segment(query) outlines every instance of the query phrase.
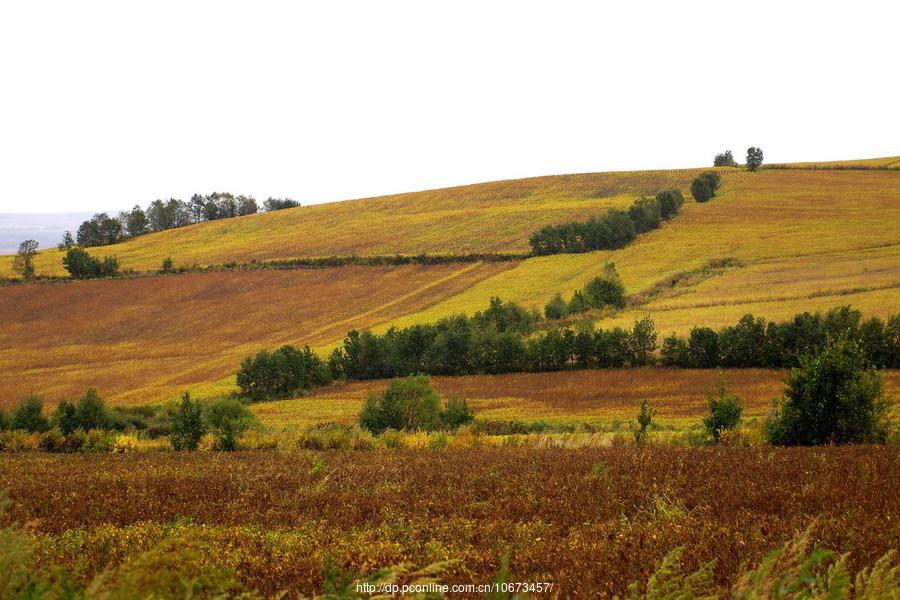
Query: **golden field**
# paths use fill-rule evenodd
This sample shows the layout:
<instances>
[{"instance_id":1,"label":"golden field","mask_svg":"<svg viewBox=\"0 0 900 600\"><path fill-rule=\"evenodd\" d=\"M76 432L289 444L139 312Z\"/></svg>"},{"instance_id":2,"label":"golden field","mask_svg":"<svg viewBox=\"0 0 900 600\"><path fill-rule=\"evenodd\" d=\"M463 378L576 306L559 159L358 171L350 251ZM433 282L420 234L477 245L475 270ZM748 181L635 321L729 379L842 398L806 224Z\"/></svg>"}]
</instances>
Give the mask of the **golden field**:
<instances>
[{"instance_id":1,"label":"golden field","mask_svg":"<svg viewBox=\"0 0 900 600\"><path fill-rule=\"evenodd\" d=\"M708 412L707 395L717 395L720 382L724 381L729 391L739 396L743 402L745 419L763 419L771 408L773 399L781 397L786 371L770 369L678 369L660 368L582 370L545 373L523 373L432 378L433 387L444 398L465 397L479 419L484 420L585 424L608 428L619 422L623 426L636 417L641 401L645 399L658 411L655 420L660 426L682 429L698 424ZM282 401L255 404L251 408L264 425L276 428L307 427L329 422L355 424L364 399L372 392L380 392L387 386L387 381L362 381L335 384L315 391L308 396ZM900 371L888 371L885 375L885 391L900 399Z\"/></svg>"},{"instance_id":2,"label":"golden field","mask_svg":"<svg viewBox=\"0 0 900 600\"><path fill-rule=\"evenodd\" d=\"M527 251L529 233L544 225L572 219L584 219L612 207L627 207L634 197L674 187L687 188L697 169L566 175L502 181L366 199L321 204L194 225L135 238L113 246L90 250L100 256L112 254L118 257L124 269L143 271L159 269L162 259L172 257L176 266L205 265L301 257L437 253L452 254ZM40 253L36 265L38 274L65 275L61 252L53 249ZM0 257L0 275L10 274L11 257Z\"/></svg>"},{"instance_id":3,"label":"golden field","mask_svg":"<svg viewBox=\"0 0 900 600\"><path fill-rule=\"evenodd\" d=\"M539 309L557 291L568 294L602 271L605 261L615 262L634 304L616 315L594 315L600 327L630 324L649 313L661 335L687 332L693 325L724 326L749 312L777 321L795 314L850 304L867 315L887 316L900 308L900 172L885 170L771 170L751 173L738 169L719 169L724 181L716 198L703 205L689 199L678 217L621 250L535 258L512 263L394 267L345 267L315 271L238 271L100 281L6 286L0 289L0 401L7 405L29 392L43 393L51 404L93 385L112 402L144 403L168 399L186 389L203 396L230 391L240 359L262 347L285 343L308 344L323 352L337 345L348 329L370 327L377 331L479 310L495 295ZM146 236L96 251L116 253L125 268L155 269L163 256L174 256L176 265L275 258L407 252L447 253L525 251L529 233L546 223L580 219L613 206L627 206L636 196L675 185L687 192L695 169L541 177L307 207L197 225ZM40 253L37 272L58 268L59 253ZM868 160L864 166L884 166L898 158Z\"/></svg>"}]
</instances>

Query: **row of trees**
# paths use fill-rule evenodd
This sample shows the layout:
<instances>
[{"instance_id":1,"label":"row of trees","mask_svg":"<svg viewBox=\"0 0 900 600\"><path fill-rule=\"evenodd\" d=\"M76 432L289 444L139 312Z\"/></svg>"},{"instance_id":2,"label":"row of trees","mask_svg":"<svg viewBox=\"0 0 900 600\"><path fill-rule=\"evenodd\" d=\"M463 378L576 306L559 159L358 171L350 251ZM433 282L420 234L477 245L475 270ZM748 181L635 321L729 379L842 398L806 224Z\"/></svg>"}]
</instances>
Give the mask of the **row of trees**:
<instances>
[{"instance_id":1,"label":"row of trees","mask_svg":"<svg viewBox=\"0 0 900 600\"><path fill-rule=\"evenodd\" d=\"M548 255L562 253L576 253L623 248L634 240L637 235L659 227L663 221L673 218L678 212L685 199L679 189L673 189L658 193L655 197L646 197L638 199L627 211L612 208L600 217L592 217L586 221L545 226L531 235L529 241L533 255Z\"/></svg>"},{"instance_id":2,"label":"row of trees","mask_svg":"<svg viewBox=\"0 0 900 600\"><path fill-rule=\"evenodd\" d=\"M75 238L67 231L60 246L61 250L70 248L76 243L83 247L98 246L112 244L127 238L201 222L255 214L260 210L257 201L251 196L215 192L208 195L194 194L188 202L177 199L155 200L144 209L137 204L129 211L123 211L117 217L101 212L79 225ZM269 198L262 204L265 211L279 210L300 206L299 202L289 199Z\"/></svg>"},{"instance_id":3,"label":"row of trees","mask_svg":"<svg viewBox=\"0 0 900 600\"><path fill-rule=\"evenodd\" d=\"M672 335L664 339L659 353L655 325L649 316L635 322L630 329L619 327L595 331L590 323L581 323L576 327L553 327L535 335L536 315L514 304L494 298L489 309L470 318L463 315L448 317L431 324L418 324L403 328L392 328L380 335L367 331L349 331L341 346L324 359L305 347L302 351L287 345L273 352L264 350L245 360L237 376L241 396L250 400L287 397L340 378L362 380L420 375L459 375L554 371L570 368L619 368L651 365L658 362L667 366L693 368L738 367L792 367L800 365L804 356L816 356L836 340L848 340L858 345L869 365L882 368L900 368L900 313L885 321L875 317L863 321L860 312L844 306L821 314L801 313L788 322L776 323L746 315L736 324L717 331L707 327L695 327L687 337Z\"/></svg>"},{"instance_id":4,"label":"row of trees","mask_svg":"<svg viewBox=\"0 0 900 600\"><path fill-rule=\"evenodd\" d=\"M860 311L845 306L830 310L824 314L804 312L785 322L770 322L749 314L741 318L737 324L717 330L706 327L694 327L687 337L672 335L664 339L660 353L660 363L668 366L702 368L731 367L753 367L776 368L799 366L802 356L820 354L832 340L847 339L857 343L871 365L881 368L900 368L900 314L893 315L886 321L876 317L863 320Z\"/></svg>"}]
</instances>

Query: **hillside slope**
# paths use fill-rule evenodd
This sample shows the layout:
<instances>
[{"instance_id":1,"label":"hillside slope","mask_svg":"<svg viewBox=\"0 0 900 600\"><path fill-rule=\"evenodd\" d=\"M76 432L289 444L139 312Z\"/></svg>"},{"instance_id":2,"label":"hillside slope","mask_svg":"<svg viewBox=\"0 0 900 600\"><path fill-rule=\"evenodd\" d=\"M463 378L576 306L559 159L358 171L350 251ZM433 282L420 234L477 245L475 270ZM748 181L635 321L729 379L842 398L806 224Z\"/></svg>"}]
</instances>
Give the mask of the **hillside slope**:
<instances>
[{"instance_id":1,"label":"hillside slope","mask_svg":"<svg viewBox=\"0 0 900 600\"><path fill-rule=\"evenodd\" d=\"M111 246L90 249L93 254L118 256L123 268L143 271L159 269L162 259L172 257L176 266L205 265L301 257L324 257L336 255L441 254L527 252L530 233L546 224L593 215L611 207L627 207L635 196L673 187L687 188L696 170L678 170L564 175L495 182L375 198L323 204L203 223L143 236ZM36 263L38 274L65 275L61 252L53 249L41 252ZM0 257L0 275L10 274L11 257Z\"/></svg>"},{"instance_id":2,"label":"hillside slope","mask_svg":"<svg viewBox=\"0 0 900 600\"><path fill-rule=\"evenodd\" d=\"M641 315L651 314L660 333L685 332L695 325L722 326L749 312L772 319L785 319L797 312L850 304L870 315L886 316L900 307L900 172L891 170L825 170L817 168L749 172L726 168L720 194L706 205L688 201L677 218L620 250L536 258L508 263L394 267L346 267L312 271L242 271L98 281L0 287L0 404L8 405L29 392L45 393L51 403L78 394L92 384L113 401L139 403L168 399L186 388L204 395L230 389L239 360L260 347L291 342L326 350L339 343L347 329L369 327L379 330L482 309L493 295L539 308L557 291L569 294L601 271L605 262L614 261L632 298L631 307L598 323L629 325ZM526 249L528 234L543 223L565 221L603 212L607 206L629 204L634 196L678 184L686 191L692 170L548 177L320 206L207 224L147 236L109 248L121 257L143 244L147 268L152 268L175 236L213 235L207 247L200 236L185 244L210 262L251 257L232 253L264 246L260 240L294 240L290 249L266 245L267 258L344 253L518 251ZM359 248L350 250L351 236L328 239L321 229L357 231ZM255 238L245 226L257 222L268 224ZM218 237L212 234L226 226L241 231ZM216 243L233 248L220 256ZM291 225L274 226L280 218ZM462 211L450 219L449 209Z\"/></svg>"}]
</instances>

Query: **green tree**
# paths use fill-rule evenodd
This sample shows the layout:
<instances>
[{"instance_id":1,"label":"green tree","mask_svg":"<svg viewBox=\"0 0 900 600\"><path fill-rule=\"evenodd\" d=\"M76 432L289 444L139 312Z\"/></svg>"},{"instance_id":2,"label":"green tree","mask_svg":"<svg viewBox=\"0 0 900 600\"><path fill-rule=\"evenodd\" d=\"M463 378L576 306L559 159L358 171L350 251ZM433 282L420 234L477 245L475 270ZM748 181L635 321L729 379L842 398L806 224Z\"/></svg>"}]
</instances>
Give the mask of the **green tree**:
<instances>
[{"instance_id":1,"label":"green tree","mask_svg":"<svg viewBox=\"0 0 900 600\"><path fill-rule=\"evenodd\" d=\"M711 395L707 396L709 408L709 413L703 420L704 427L717 443L723 431L735 429L740 423L743 408L740 399L735 395L728 392L723 380L719 387L719 393L717 398Z\"/></svg>"},{"instance_id":2,"label":"green tree","mask_svg":"<svg viewBox=\"0 0 900 600\"><path fill-rule=\"evenodd\" d=\"M12 412L10 426L14 430L21 430L29 432L42 432L48 430L50 427L47 417L43 415L43 401L40 397L33 395L29 395L22 400L18 407Z\"/></svg>"},{"instance_id":3,"label":"green tree","mask_svg":"<svg viewBox=\"0 0 900 600\"><path fill-rule=\"evenodd\" d=\"M217 449L225 451L233 451L237 449L237 442L241 435L249 429L256 421L255 417L242 402L233 398L227 398L212 402L207 405L204 415L205 424L214 436Z\"/></svg>"},{"instance_id":4,"label":"green tree","mask_svg":"<svg viewBox=\"0 0 900 600\"><path fill-rule=\"evenodd\" d=\"M60 250L67 250L75 245L75 241L72 235L71 231L66 230L61 243L56 246Z\"/></svg>"},{"instance_id":5,"label":"green tree","mask_svg":"<svg viewBox=\"0 0 900 600\"><path fill-rule=\"evenodd\" d=\"M474 413L469 409L466 399L452 398L447 400L443 408L440 413L440 420L444 429L450 430L454 430L469 423L474 420Z\"/></svg>"},{"instance_id":6,"label":"green tree","mask_svg":"<svg viewBox=\"0 0 900 600\"><path fill-rule=\"evenodd\" d=\"M621 309L625 307L627 302L626 291L613 263L607 262L604 267L604 272L602 276L596 277L587 283L583 290L586 297L591 306L598 308L602 308L606 306L612 306L617 309Z\"/></svg>"},{"instance_id":7,"label":"green tree","mask_svg":"<svg viewBox=\"0 0 900 600\"><path fill-rule=\"evenodd\" d=\"M784 396L775 416L767 425L767 432L770 442L777 445L809 445L855 443L880 443L886 440L890 427L889 419L890 400L884 393L882 376L869 365L865 354L856 341L842 339L829 344L822 352L803 355L799 367L792 369L786 383Z\"/></svg>"},{"instance_id":8,"label":"green tree","mask_svg":"<svg viewBox=\"0 0 900 600\"><path fill-rule=\"evenodd\" d=\"M691 188L692 195L696 202L705 203L713 197L713 191L710 186L708 181L699 177L697 177L692 181Z\"/></svg>"},{"instance_id":9,"label":"green tree","mask_svg":"<svg viewBox=\"0 0 900 600\"><path fill-rule=\"evenodd\" d=\"M170 442L174 450L196 450L205 430L200 402L190 400L189 392L185 392L177 409L170 417Z\"/></svg>"},{"instance_id":10,"label":"green tree","mask_svg":"<svg viewBox=\"0 0 900 600\"><path fill-rule=\"evenodd\" d=\"M632 366L645 366L651 364L652 360L652 354L655 350L657 346L657 333L651 316L646 316L635 322L629 338L629 361Z\"/></svg>"},{"instance_id":11,"label":"green tree","mask_svg":"<svg viewBox=\"0 0 900 600\"><path fill-rule=\"evenodd\" d=\"M141 235L148 231L149 223L146 214L140 206L135 205L130 212L124 213L122 219L126 231L129 236L133 237Z\"/></svg>"},{"instance_id":12,"label":"green tree","mask_svg":"<svg viewBox=\"0 0 900 600\"><path fill-rule=\"evenodd\" d=\"M431 386L429 377L422 375L392 380L382 395L370 394L364 405L360 414L360 422L363 427L376 434L383 432L385 429L434 431L441 426L440 401L438 396Z\"/></svg>"},{"instance_id":13,"label":"green tree","mask_svg":"<svg viewBox=\"0 0 900 600\"><path fill-rule=\"evenodd\" d=\"M718 167L725 166L731 167L738 166L734 158L731 150L727 150L723 153L715 155L714 166Z\"/></svg>"},{"instance_id":14,"label":"green tree","mask_svg":"<svg viewBox=\"0 0 900 600\"><path fill-rule=\"evenodd\" d=\"M757 171L763 163L764 157L762 149L755 147L749 147L747 151L746 161L747 167L750 171Z\"/></svg>"},{"instance_id":15,"label":"green tree","mask_svg":"<svg viewBox=\"0 0 900 600\"><path fill-rule=\"evenodd\" d=\"M110 429L111 419L104 400L99 395L95 389L89 388L85 393L78 401L75 406L75 419L78 427L86 431L93 429Z\"/></svg>"},{"instance_id":16,"label":"green tree","mask_svg":"<svg viewBox=\"0 0 900 600\"><path fill-rule=\"evenodd\" d=\"M172 257L167 257L162 260L160 272L163 273L172 273L174 270L174 263Z\"/></svg>"},{"instance_id":17,"label":"green tree","mask_svg":"<svg viewBox=\"0 0 900 600\"><path fill-rule=\"evenodd\" d=\"M688 345L691 366L702 368L712 368L717 366L719 362L719 351L718 334L710 328L706 327L694 327L690 333Z\"/></svg>"},{"instance_id":18,"label":"green tree","mask_svg":"<svg viewBox=\"0 0 900 600\"><path fill-rule=\"evenodd\" d=\"M78 427L77 410L75 404L66 400L62 400L58 405L54 413L54 422L62 434L67 436L73 433Z\"/></svg>"},{"instance_id":19,"label":"green tree","mask_svg":"<svg viewBox=\"0 0 900 600\"><path fill-rule=\"evenodd\" d=\"M17 253L13 261L13 270L21 275L24 280L28 281L32 279L35 273L34 260L39 245L37 241L30 239L20 243Z\"/></svg>"}]
</instances>

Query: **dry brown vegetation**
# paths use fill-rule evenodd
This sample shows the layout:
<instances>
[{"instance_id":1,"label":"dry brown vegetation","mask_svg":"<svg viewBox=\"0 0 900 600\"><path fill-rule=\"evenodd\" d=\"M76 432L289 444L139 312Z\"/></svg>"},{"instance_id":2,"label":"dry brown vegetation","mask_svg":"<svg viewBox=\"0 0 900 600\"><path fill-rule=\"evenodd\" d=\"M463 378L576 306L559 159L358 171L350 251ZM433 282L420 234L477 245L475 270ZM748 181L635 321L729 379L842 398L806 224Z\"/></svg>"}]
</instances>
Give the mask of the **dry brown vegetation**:
<instances>
[{"instance_id":1,"label":"dry brown vegetation","mask_svg":"<svg viewBox=\"0 0 900 600\"><path fill-rule=\"evenodd\" d=\"M377 452L192 454L160 453L67 456L34 454L0 458L0 488L8 488L13 502L8 518L29 524L40 564L80 569L84 578L177 534L207 550L206 568L221 565L235 568L244 584L269 594L282 590L309 594L320 592L327 557L352 573L370 574L379 568L408 561L420 566L452 558L461 563L443 579L449 582L489 582L497 571L501 555L509 550L511 581L554 581L558 597L605 597L623 593L629 581L646 581L662 556L682 544L688 570L714 558L717 584L729 585L744 562L753 563L812 523L814 542L849 555L853 567L871 564L900 540L900 490L894 481L900 468L900 448L893 446L808 449L736 448L686 449L494 449Z\"/></svg>"},{"instance_id":2,"label":"dry brown vegetation","mask_svg":"<svg viewBox=\"0 0 900 600\"><path fill-rule=\"evenodd\" d=\"M113 281L84 281L24 286L0 287L0 406L9 407L31 392L44 393L51 404L81 394L88 387L97 387L104 396L117 403L146 403L167 398L233 374L244 357L264 345L325 343L341 338L348 329L374 326L427 307L511 266L507 263L475 264L433 266L357 267L311 270L197 273Z\"/></svg>"},{"instance_id":3,"label":"dry brown vegetation","mask_svg":"<svg viewBox=\"0 0 900 600\"><path fill-rule=\"evenodd\" d=\"M739 396L744 404L744 418L763 418L771 408L772 400L781 396L786 372L772 369L677 369L660 368L583 370L543 373L524 373L432 378L433 385L441 397L465 397L480 419L585 423L608 426L615 421L627 422L634 419L641 401L645 399L657 410L657 421L661 424L683 427L697 424L708 411L707 394L717 394L720 382L724 381L729 391ZM252 408L264 423L276 427L313 425L324 422L355 423L362 401L369 393L382 391L387 382L378 380L335 384L318 390L309 396L283 401L257 404ZM900 398L900 372L888 370L885 374L885 388L888 394Z\"/></svg>"}]
</instances>

